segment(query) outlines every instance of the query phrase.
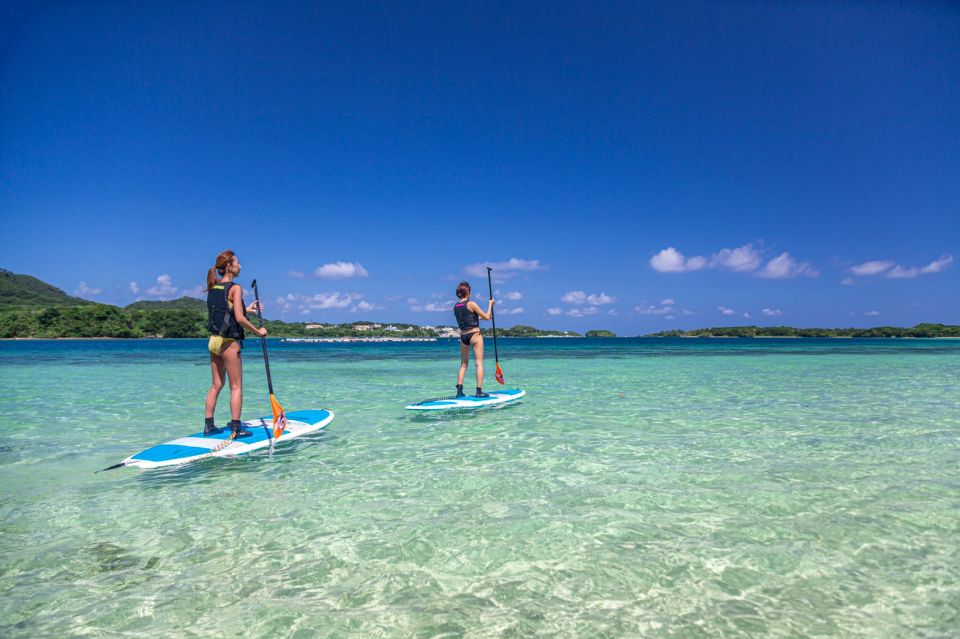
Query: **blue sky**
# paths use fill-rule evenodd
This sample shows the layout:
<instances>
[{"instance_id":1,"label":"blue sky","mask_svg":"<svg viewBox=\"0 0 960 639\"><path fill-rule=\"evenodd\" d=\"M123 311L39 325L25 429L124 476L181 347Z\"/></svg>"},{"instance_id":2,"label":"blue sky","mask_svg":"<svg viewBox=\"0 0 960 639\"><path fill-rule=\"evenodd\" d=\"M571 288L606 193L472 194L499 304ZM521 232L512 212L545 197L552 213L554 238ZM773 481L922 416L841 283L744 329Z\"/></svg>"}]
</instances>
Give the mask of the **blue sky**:
<instances>
[{"instance_id":1,"label":"blue sky","mask_svg":"<svg viewBox=\"0 0 960 639\"><path fill-rule=\"evenodd\" d=\"M273 318L339 322L363 319L449 325L455 283L466 277L485 298L484 264L496 267L499 323L579 330L604 327L626 335L665 329L754 323L805 326L911 325L921 321L960 323L960 58L960 6L955 3L754 2L546 3L132 3L12 3L0 11L0 267L35 276L86 298L116 304L195 293L216 253L230 247L241 255L244 283L256 276Z\"/></svg>"}]
</instances>

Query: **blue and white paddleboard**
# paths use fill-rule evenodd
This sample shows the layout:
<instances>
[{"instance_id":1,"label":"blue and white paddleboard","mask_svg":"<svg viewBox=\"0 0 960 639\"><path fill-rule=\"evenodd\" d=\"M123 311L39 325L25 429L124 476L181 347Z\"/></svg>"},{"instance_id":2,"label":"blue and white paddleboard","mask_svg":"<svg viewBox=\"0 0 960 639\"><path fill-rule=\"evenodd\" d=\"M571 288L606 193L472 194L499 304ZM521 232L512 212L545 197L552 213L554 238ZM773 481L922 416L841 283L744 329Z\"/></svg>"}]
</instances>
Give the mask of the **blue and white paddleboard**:
<instances>
[{"instance_id":1,"label":"blue and white paddleboard","mask_svg":"<svg viewBox=\"0 0 960 639\"><path fill-rule=\"evenodd\" d=\"M113 467L135 467L149 469L186 463L212 457L228 457L242 455L271 445L273 418L269 416L256 420L243 421L245 429L251 432L250 436L224 443L229 438L230 430L225 428L221 434L205 436L200 432L157 445L135 454ZM323 429L334 419L334 413L328 409L286 412L286 426L282 434L274 443L279 444Z\"/></svg>"},{"instance_id":2,"label":"blue and white paddleboard","mask_svg":"<svg viewBox=\"0 0 960 639\"><path fill-rule=\"evenodd\" d=\"M456 409L475 409L505 404L517 401L525 395L525 391L520 389L513 389L489 392L489 397L479 397L468 395L459 398L453 397L430 399L414 404L406 406L406 410L429 411Z\"/></svg>"}]
</instances>

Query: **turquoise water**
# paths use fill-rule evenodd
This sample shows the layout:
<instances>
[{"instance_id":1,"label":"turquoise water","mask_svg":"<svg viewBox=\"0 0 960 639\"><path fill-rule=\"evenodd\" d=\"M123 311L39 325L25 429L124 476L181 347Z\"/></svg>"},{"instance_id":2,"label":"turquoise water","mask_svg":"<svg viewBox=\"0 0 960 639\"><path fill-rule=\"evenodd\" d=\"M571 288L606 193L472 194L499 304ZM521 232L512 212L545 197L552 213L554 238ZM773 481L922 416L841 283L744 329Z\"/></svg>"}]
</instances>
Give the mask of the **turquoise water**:
<instances>
[{"instance_id":1,"label":"turquoise water","mask_svg":"<svg viewBox=\"0 0 960 639\"><path fill-rule=\"evenodd\" d=\"M348 345L271 343L271 366L278 397L288 409L327 407L338 413L328 432L287 444L275 453L152 471L120 470L93 474L140 449L199 428L209 375L203 340L0 342L0 409L5 418L0 450L0 636L517 637L957 636L960 622L960 341L937 340L619 340L505 340L500 343L507 383L529 391L520 405L463 414L419 416L401 410L409 402L450 393L457 364L455 343ZM252 341L245 352L245 418L269 412L260 351ZM228 418L224 395L217 418Z\"/></svg>"}]
</instances>

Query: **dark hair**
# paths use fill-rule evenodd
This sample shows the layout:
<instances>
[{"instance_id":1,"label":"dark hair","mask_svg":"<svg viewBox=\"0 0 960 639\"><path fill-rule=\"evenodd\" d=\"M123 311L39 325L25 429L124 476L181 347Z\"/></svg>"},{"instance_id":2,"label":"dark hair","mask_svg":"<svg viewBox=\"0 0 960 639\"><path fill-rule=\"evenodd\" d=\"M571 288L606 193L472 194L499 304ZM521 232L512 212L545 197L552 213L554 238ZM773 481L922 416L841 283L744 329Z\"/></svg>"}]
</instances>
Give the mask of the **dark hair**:
<instances>
[{"instance_id":1,"label":"dark hair","mask_svg":"<svg viewBox=\"0 0 960 639\"><path fill-rule=\"evenodd\" d=\"M206 290L211 290L218 280L217 276L221 277L225 276L226 268L236 255L232 250L225 250L215 257L215 265L208 270Z\"/></svg>"},{"instance_id":2,"label":"dark hair","mask_svg":"<svg viewBox=\"0 0 960 639\"><path fill-rule=\"evenodd\" d=\"M456 291L456 295L458 299L462 299L470 294L471 290L470 284L465 281L461 281L457 287Z\"/></svg>"}]
</instances>

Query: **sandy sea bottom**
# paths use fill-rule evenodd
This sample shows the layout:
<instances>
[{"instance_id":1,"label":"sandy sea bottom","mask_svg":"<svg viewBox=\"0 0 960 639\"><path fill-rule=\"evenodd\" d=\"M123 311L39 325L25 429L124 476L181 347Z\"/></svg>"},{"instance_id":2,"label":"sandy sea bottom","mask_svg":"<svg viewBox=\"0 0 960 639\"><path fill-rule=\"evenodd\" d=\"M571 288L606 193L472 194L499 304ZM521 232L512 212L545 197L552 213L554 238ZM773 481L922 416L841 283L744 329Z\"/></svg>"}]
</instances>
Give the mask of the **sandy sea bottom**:
<instances>
[{"instance_id":1,"label":"sandy sea bottom","mask_svg":"<svg viewBox=\"0 0 960 639\"><path fill-rule=\"evenodd\" d=\"M506 340L500 344L508 384L529 391L520 405L461 414L419 417L401 410L410 401L450 393L457 363L455 342L352 345L270 343L277 395L288 409L331 407L338 415L328 431L256 456L155 471L122 470L93 474L138 450L197 429L209 376L203 340L165 341L0 343L0 408L5 418L0 449L0 635L7 637L140 635L285 637L714 636L956 636L960 617L960 347L956 340ZM253 341L245 352L246 418L268 411L262 361ZM225 395L217 418L228 419Z\"/></svg>"}]
</instances>

